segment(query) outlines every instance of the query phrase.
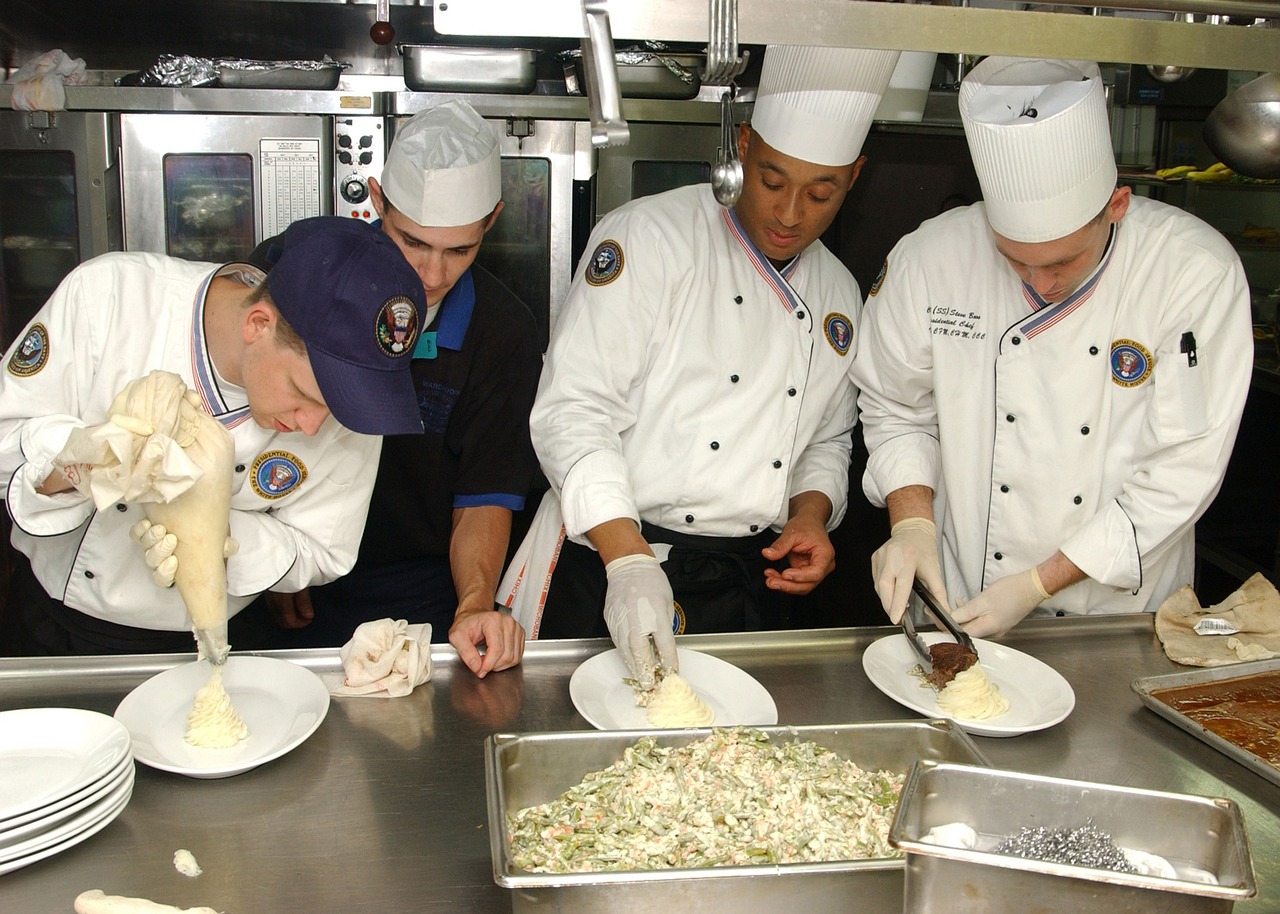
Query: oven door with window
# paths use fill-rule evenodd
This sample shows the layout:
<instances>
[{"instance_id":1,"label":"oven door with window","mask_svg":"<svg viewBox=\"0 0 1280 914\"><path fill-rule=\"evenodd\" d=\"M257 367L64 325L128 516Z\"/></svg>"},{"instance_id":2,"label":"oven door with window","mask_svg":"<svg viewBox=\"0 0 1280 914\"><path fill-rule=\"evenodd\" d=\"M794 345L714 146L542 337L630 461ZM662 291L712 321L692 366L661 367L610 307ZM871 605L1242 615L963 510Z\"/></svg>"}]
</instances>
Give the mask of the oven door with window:
<instances>
[{"instance_id":1,"label":"oven door with window","mask_svg":"<svg viewBox=\"0 0 1280 914\"><path fill-rule=\"evenodd\" d=\"M6 349L61 281L80 262L107 251L120 249L120 190L115 158L115 116L103 112L69 111L50 112L0 111L0 336Z\"/></svg>"},{"instance_id":2,"label":"oven door with window","mask_svg":"<svg viewBox=\"0 0 1280 914\"><path fill-rule=\"evenodd\" d=\"M224 262L247 255L259 242L282 232L294 220L332 213L333 159L333 128L327 115L211 115L176 113L126 113L121 115L121 158L124 204L124 243L127 250L156 252L203 262Z\"/></svg>"},{"instance_id":3,"label":"oven door with window","mask_svg":"<svg viewBox=\"0 0 1280 914\"><path fill-rule=\"evenodd\" d=\"M629 121L630 141L624 145L606 147L600 150L597 176L596 211L597 218L631 200L687 185L709 182L711 163L715 159L720 141L719 124L695 123L666 123Z\"/></svg>"}]
</instances>

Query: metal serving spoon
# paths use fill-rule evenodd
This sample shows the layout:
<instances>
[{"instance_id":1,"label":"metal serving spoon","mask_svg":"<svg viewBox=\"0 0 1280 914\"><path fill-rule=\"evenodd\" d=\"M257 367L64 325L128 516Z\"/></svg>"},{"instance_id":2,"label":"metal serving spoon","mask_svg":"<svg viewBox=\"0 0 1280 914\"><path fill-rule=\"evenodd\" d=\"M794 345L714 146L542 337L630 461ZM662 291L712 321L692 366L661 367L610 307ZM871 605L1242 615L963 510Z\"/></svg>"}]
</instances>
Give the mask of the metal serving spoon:
<instances>
[{"instance_id":1,"label":"metal serving spoon","mask_svg":"<svg viewBox=\"0 0 1280 914\"><path fill-rule=\"evenodd\" d=\"M743 174L741 162L738 157L736 132L732 112L732 96L732 88L721 96L721 141L717 156L717 160L711 171L711 183L715 200L724 207L732 207L740 197L743 184Z\"/></svg>"}]
</instances>

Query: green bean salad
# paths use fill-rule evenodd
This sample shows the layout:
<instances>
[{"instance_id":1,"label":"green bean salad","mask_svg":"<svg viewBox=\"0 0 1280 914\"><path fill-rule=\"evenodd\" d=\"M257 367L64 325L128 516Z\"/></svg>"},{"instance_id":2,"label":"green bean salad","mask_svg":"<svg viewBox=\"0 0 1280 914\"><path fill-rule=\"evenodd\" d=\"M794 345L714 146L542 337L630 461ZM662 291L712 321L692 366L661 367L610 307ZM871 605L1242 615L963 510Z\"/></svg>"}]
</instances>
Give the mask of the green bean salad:
<instances>
[{"instance_id":1,"label":"green bean salad","mask_svg":"<svg viewBox=\"0 0 1280 914\"><path fill-rule=\"evenodd\" d=\"M723 727L683 747L660 747L654 737L643 737L609 768L593 772L552 802L516 811L507 818L512 861L529 872L559 873L854 860L902 856L886 839L904 777L890 771L869 771L810 741L772 742L762 730Z\"/></svg>"}]
</instances>

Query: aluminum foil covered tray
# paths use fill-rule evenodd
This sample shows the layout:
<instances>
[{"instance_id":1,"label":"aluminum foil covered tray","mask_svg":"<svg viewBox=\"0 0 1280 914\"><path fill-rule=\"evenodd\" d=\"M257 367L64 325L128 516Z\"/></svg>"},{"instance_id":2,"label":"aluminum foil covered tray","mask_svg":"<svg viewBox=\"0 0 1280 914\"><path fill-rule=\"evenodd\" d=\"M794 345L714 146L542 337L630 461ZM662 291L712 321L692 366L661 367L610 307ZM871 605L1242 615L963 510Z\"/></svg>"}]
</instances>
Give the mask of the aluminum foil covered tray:
<instances>
[{"instance_id":1,"label":"aluminum foil covered tray","mask_svg":"<svg viewBox=\"0 0 1280 914\"><path fill-rule=\"evenodd\" d=\"M487 806L495 882L512 889L512 911L598 912L656 910L667 905L680 910L794 910L812 914L849 911L850 899L856 897L859 909L871 911L902 910L902 857L819 863L768 864L592 873L533 873L515 866L507 838L508 815L527 807L549 802L593 772L608 768L642 737L653 737L660 746L681 747L712 734L711 728L681 730L619 730L490 735L485 742ZM768 735L771 742L811 741L867 769L886 769L905 774L919 758L986 766L989 762L964 731L940 719L851 724L752 728Z\"/></svg>"},{"instance_id":2,"label":"aluminum foil covered tray","mask_svg":"<svg viewBox=\"0 0 1280 914\"><path fill-rule=\"evenodd\" d=\"M327 56L320 60L257 60L234 58L210 58L167 54L161 56L150 66L143 70L128 74L116 80L117 85L126 86L180 88L213 87L330 90L337 86L341 73L349 64L337 61Z\"/></svg>"},{"instance_id":3,"label":"aluminum foil covered tray","mask_svg":"<svg viewBox=\"0 0 1280 914\"><path fill-rule=\"evenodd\" d=\"M1008 911L1035 911L1044 914L1095 912L1139 914L1211 914L1231 911L1235 902L1256 895L1256 883L1241 811L1232 800L1130 788L925 760L916 765L904 786L889 841L906 851L904 909L915 914L984 914ZM993 852L1003 838L1020 834L1022 829L1072 830L1087 825L1106 833L1114 845L1164 857L1177 873L1177 879L1143 875ZM924 841L931 829L958 823L977 833L973 848ZM1217 885L1196 880L1205 873L1213 875Z\"/></svg>"}]
</instances>

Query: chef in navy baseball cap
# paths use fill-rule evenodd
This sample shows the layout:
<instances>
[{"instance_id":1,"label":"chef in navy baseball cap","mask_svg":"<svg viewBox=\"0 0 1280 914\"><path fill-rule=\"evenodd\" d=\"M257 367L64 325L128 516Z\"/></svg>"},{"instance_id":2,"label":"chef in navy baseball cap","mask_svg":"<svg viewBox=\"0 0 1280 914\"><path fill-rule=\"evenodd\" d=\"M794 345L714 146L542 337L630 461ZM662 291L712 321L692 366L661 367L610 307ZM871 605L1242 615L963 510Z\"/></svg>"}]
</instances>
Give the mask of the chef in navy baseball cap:
<instances>
[{"instance_id":1,"label":"chef in navy baseball cap","mask_svg":"<svg viewBox=\"0 0 1280 914\"><path fill-rule=\"evenodd\" d=\"M422 283L389 236L360 220L323 216L296 221L282 235L282 254L266 280L269 292L281 315L304 342L314 375L329 411L340 424L356 432L375 435L422 433L420 413L410 371L411 356L423 323L425 300Z\"/></svg>"}]
</instances>

